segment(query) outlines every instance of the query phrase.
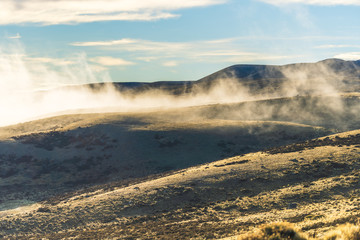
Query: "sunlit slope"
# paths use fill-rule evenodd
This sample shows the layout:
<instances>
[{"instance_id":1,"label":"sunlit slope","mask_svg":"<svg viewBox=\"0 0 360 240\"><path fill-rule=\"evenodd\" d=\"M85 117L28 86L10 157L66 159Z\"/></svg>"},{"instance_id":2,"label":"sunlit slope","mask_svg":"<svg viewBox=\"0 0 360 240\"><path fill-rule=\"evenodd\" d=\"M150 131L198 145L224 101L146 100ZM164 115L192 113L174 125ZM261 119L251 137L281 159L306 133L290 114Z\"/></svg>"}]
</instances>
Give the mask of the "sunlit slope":
<instances>
[{"instance_id":1,"label":"sunlit slope","mask_svg":"<svg viewBox=\"0 0 360 240\"><path fill-rule=\"evenodd\" d=\"M17 239L36 239L40 238L57 239L73 237L106 239L110 238L125 239L187 239L196 238L217 239L236 235L262 223L285 220L295 223L305 231L319 237L326 231L339 223L356 221L360 214L358 206L360 201L359 184L360 130L272 149L263 152L251 153L182 170L169 175L127 185L113 183L102 187L95 191L91 190L61 198L56 198L25 208L1 212L0 233L3 237L13 236Z\"/></svg>"},{"instance_id":2,"label":"sunlit slope","mask_svg":"<svg viewBox=\"0 0 360 240\"><path fill-rule=\"evenodd\" d=\"M173 170L180 169L233 156L307 139L328 134L329 131L323 128L291 123L266 121L245 121L210 119L191 122L169 122L133 115L105 115L64 116L21 125L25 134L16 134L9 138L9 132L17 132L17 127L2 129L7 138L0 143L0 166L1 210L20 206L49 197L55 194L72 191L81 187L90 186L113 181L127 181ZM49 128L45 125L48 120L61 126L55 130L45 131L31 133L28 129L39 124L40 129ZM72 123L69 119L76 120Z\"/></svg>"},{"instance_id":3,"label":"sunlit slope","mask_svg":"<svg viewBox=\"0 0 360 240\"><path fill-rule=\"evenodd\" d=\"M174 170L181 169L230 157L327 135L341 130L356 129L359 125L356 108L360 99L354 94L341 97L303 97L285 98L228 104L221 104L133 113L81 114L59 116L6 127L0 129L0 165L1 209L8 209L45 199L55 194L69 192L83 187L116 181L126 182L130 179L137 179Z\"/></svg>"},{"instance_id":4,"label":"sunlit slope","mask_svg":"<svg viewBox=\"0 0 360 240\"><path fill-rule=\"evenodd\" d=\"M188 123L211 119L251 121L277 121L290 122L343 130L355 129L360 128L360 120L357 118L360 113L360 93L347 93L347 94L328 96L300 96L247 101L235 103L225 103L211 104L199 106L178 108L151 108L146 110L129 112L123 113L121 108L113 108L113 113L74 114L58 117L47 118L35 121L0 128L0 139L12 138L12 136L38 132L71 130L83 126L91 126L105 122L120 122L128 126L134 126L138 123L143 123L143 125L155 123L175 123L184 122ZM77 111L71 111L73 113Z\"/></svg>"}]
</instances>

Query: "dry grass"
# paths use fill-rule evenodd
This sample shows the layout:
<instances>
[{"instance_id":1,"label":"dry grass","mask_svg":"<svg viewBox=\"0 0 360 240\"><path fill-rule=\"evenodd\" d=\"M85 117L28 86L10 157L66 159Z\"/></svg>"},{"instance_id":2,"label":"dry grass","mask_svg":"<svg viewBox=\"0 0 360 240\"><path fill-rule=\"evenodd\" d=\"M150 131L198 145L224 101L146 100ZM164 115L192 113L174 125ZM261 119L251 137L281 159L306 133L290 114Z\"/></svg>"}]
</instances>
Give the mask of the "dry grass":
<instances>
[{"instance_id":1,"label":"dry grass","mask_svg":"<svg viewBox=\"0 0 360 240\"><path fill-rule=\"evenodd\" d=\"M264 224L257 228L252 232L246 233L237 237L237 240L291 240L352 240L360 240L360 226L354 225L349 223L341 225L325 234L324 238L312 238L308 236L304 233L297 229L293 224L286 222L275 222L277 223Z\"/></svg>"},{"instance_id":2,"label":"dry grass","mask_svg":"<svg viewBox=\"0 0 360 240\"><path fill-rule=\"evenodd\" d=\"M346 224L338 227L334 230L330 232L325 236L324 240L359 240L360 238L360 226L356 226L351 224Z\"/></svg>"},{"instance_id":3,"label":"dry grass","mask_svg":"<svg viewBox=\"0 0 360 240\"><path fill-rule=\"evenodd\" d=\"M227 238L236 239L238 234L245 234L238 239L298 239L345 239L360 239L351 228L348 238L338 228L337 233L326 234L340 224L355 223L360 216L360 130L329 136L334 131L321 127L281 122L282 118L251 121L245 121L241 118L221 118L223 112L240 108L239 113L244 105L206 106L175 112L166 111L152 114L122 114L74 115L41 120L0 129L0 149L5 150L0 158L1 192L0 205L4 204L4 209L15 208L19 200L33 200L29 204L40 199L47 199L34 205L0 212L0 239L7 239L170 239L216 239ZM290 224L276 223L259 227L263 224L276 221L291 222L304 232L303 234ZM179 115L190 116L195 120L184 119ZM247 232L253 228L259 229L252 233ZM319 136L327 136L320 139L312 139ZM178 171L167 171L172 169L183 169ZM54 192L59 194L52 198ZM205 113L211 113L209 117Z\"/></svg>"},{"instance_id":4,"label":"dry grass","mask_svg":"<svg viewBox=\"0 0 360 240\"><path fill-rule=\"evenodd\" d=\"M307 240L308 238L302 233L297 229L295 228L293 224L285 222L279 222L277 223L265 224L256 229L254 232L245 234L238 237L237 240L290 240L288 239L295 240Z\"/></svg>"}]
</instances>

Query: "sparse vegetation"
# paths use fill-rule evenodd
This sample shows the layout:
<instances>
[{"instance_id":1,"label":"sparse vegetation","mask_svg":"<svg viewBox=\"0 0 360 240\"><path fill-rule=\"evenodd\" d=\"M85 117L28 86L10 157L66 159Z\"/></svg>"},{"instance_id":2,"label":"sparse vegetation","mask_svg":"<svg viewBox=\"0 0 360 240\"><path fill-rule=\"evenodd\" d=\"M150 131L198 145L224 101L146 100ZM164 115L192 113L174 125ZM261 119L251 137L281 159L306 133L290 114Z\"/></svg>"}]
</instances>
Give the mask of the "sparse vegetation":
<instances>
[{"instance_id":1,"label":"sparse vegetation","mask_svg":"<svg viewBox=\"0 0 360 240\"><path fill-rule=\"evenodd\" d=\"M251 121L251 122L219 118L227 112L244 109L245 103L184 109L183 112L167 111L126 117L125 115L96 115L96 123L88 116L84 117L88 124L69 122L70 125L63 124L65 116L50 120L63 127L58 130L50 126L39 131L31 130L32 123L18 125L28 130L0 136L7 141L0 142L0 147L6 150L0 154L0 234L5 239L219 239L233 237L250 229L258 229L251 233L240 236L247 240L342 240L345 231L352 238L358 228L350 227L327 234L328 229L333 229L337 224L355 223L360 216L360 130L317 139L335 132L327 128L279 121ZM205 113L213 113L209 119L199 118L197 122L178 121L179 115L204 116ZM258 104L285 106L286 99L276 99L271 103L265 101ZM276 223L267 226L262 224L273 221L286 221L292 224ZM284 120L277 114L276 120Z\"/></svg>"},{"instance_id":2,"label":"sparse vegetation","mask_svg":"<svg viewBox=\"0 0 360 240\"><path fill-rule=\"evenodd\" d=\"M360 240L360 226L355 225L347 223L347 224L339 226L329 232L325 234L325 237L315 238L310 237L306 234L295 228L293 224L285 222L280 222L276 223L272 223L263 225L251 232L238 236L237 240Z\"/></svg>"},{"instance_id":3,"label":"sparse vegetation","mask_svg":"<svg viewBox=\"0 0 360 240\"><path fill-rule=\"evenodd\" d=\"M348 223L349 224L342 225L338 227L334 230L330 232L325 236L324 240L359 240L360 238L360 226L353 225Z\"/></svg>"},{"instance_id":4,"label":"sparse vegetation","mask_svg":"<svg viewBox=\"0 0 360 240\"><path fill-rule=\"evenodd\" d=\"M308 238L291 224L289 223L284 222L280 222L278 223L273 223L264 225L255 230L254 232L242 235L237 238L237 240L307 240Z\"/></svg>"}]
</instances>

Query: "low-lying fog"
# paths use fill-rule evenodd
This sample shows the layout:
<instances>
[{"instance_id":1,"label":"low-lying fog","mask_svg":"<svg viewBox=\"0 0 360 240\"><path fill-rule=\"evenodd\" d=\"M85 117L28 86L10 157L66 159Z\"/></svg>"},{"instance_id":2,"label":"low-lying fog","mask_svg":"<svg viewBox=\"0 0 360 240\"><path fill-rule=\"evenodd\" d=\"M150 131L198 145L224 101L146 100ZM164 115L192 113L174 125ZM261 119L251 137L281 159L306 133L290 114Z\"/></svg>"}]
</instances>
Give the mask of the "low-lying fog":
<instances>
[{"instance_id":1,"label":"low-lying fog","mask_svg":"<svg viewBox=\"0 0 360 240\"><path fill-rule=\"evenodd\" d=\"M309 92L319 95L337 95L335 84L319 74L315 81L311 79L303 72L283 72L290 80L284 83L277 93L269 95L252 95L249 90L236 80L232 79L218 79L212 87L206 90L195 88L192 93L181 96L175 96L159 90L151 90L135 95L124 94L119 92L109 83L100 91L94 91L85 86L73 87L69 88L64 86L75 85L81 85L99 82L111 82L112 80L106 72L96 72L87 61L85 54L79 54L76 60L70 64L66 63L55 66L50 66L46 59L39 59L29 58L19 43L10 47L0 47L0 127L39 118L83 110L88 112L97 111L117 111L121 112L132 111L138 111L151 108L169 108L221 103L239 102L278 97L303 95ZM342 110L342 103L339 97L339 101L332 102L330 108ZM325 77L332 73L324 67L321 72L326 72ZM126 82L127 78L120 80ZM324 106L329 105L324 102Z\"/></svg>"}]
</instances>

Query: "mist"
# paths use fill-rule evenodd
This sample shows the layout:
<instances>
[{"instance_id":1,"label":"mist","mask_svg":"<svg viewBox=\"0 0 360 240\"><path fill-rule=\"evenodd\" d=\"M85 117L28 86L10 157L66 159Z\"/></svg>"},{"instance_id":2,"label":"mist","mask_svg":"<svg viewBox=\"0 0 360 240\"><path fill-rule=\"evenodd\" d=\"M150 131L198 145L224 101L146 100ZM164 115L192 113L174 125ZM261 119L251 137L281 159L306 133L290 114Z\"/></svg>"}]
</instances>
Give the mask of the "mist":
<instances>
[{"instance_id":1,"label":"mist","mask_svg":"<svg viewBox=\"0 0 360 240\"><path fill-rule=\"evenodd\" d=\"M0 107L1 111L0 120L0 126L4 126L47 117L72 113L109 112L135 112L213 104L246 102L298 96L308 96L307 103L289 102L289 104L273 106L271 104L255 102L227 112L222 118L227 118L243 120L294 120L294 114L299 113L302 119L313 120L319 118L317 111L329 111L334 119L345 111L343 99L338 90L343 84L345 77L336 73L324 63L319 67L308 66L299 68L282 67L282 73L287 80L276 87L274 91L267 91L273 89L271 85L255 91L237 80L233 75L220 76L208 85L200 84L194 85L191 91L185 94L175 95L160 89L151 89L135 93L121 91L111 84L112 80L106 71L98 71L95 67L88 63L86 54L81 53L75 55L67 62L59 61L57 65L50 65L47 59L29 58L23 46L17 41L11 45L0 48ZM88 83L104 83L100 90L95 90L89 87ZM349 111L353 114L359 113L359 104L354 104ZM317 96L313 102L311 96Z\"/></svg>"},{"instance_id":2,"label":"mist","mask_svg":"<svg viewBox=\"0 0 360 240\"><path fill-rule=\"evenodd\" d=\"M81 112L105 112L110 111L127 112L142 111L150 109L159 109L209 104L241 101L251 99L244 88L236 81L219 82L205 91L198 89L192 94L180 98L160 90L151 90L136 94L126 94L119 91L111 84L112 80L107 72L97 72L95 68L89 64L85 54L76 54L70 63L53 66L42 59L28 57L22 45L18 42L0 48L0 107L1 111L0 126L4 126L61 114ZM101 90L95 91L86 85L90 83L105 83Z\"/></svg>"}]
</instances>

